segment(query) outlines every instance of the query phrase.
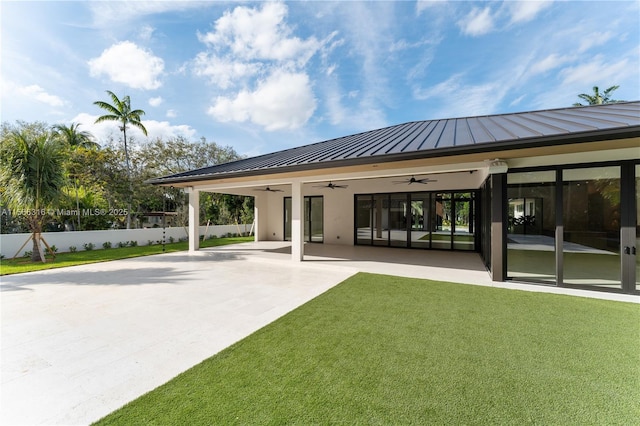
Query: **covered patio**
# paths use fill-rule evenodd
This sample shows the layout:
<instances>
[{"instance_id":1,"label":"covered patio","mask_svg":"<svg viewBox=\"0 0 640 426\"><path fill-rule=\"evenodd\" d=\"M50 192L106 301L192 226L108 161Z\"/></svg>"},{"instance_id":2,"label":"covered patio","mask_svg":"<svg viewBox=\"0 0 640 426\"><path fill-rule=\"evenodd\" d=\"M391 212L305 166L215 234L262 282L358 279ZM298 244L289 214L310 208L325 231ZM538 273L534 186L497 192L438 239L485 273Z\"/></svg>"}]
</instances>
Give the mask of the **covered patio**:
<instances>
[{"instance_id":1,"label":"covered patio","mask_svg":"<svg viewBox=\"0 0 640 426\"><path fill-rule=\"evenodd\" d=\"M409 249L477 252L490 281L529 280L560 286L596 286L602 289L632 293L640 292L640 263L635 255L639 238L637 206L640 165L638 155L640 101L497 115L411 122L292 148L281 151L153 179L152 184L184 188L189 195L189 248L192 253L199 249L200 192L255 196L255 242L289 241L289 258L295 262L313 259L311 242L334 246L396 247ZM524 272L509 253L515 240L532 237L549 240L543 280L536 275L537 266L526 265ZM613 253L619 261L589 282L572 272L581 270L586 258L573 256L575 246L585 246L590 254ZM392 253L371 251L370 258L383 260ZM448 255L418 253L406 256L444 258Z\"/></svg>"}]
</instances>

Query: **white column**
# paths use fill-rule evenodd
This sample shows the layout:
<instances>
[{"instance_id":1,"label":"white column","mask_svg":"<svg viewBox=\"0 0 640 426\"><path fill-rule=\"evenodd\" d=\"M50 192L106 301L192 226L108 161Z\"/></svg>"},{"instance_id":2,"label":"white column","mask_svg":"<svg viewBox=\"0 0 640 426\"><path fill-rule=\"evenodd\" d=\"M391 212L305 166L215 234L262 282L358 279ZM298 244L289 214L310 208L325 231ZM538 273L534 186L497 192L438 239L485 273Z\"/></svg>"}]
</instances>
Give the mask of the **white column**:
<instances>
[{"instance_id":1,"label":"white column","mask_svg":"<svg viewBox=\"0 0 640 426\"><path fill-rule=\"evenodd\" d=\"M187 190L189 197L189 252L196 252L199 248L199 192L192 187L188 187Z\"/></svg>"},{"instance_id":2,"label":"white column","mask_svg":"<svg viewBox=\"0 0 640 426\"><path fill-rule=\"evenodd\" d=\"M262 201L263 197L256 195L254 198L254 229L253 227L254 235L254 241L259 243L260 239L260 232L261 228L260 213L263 210L260 205Z\"/></svg>"},{"instance_id":3,"label":"white column","mask_svg":"<svg viewBox=\"0 0 640 426\"><path fill-rule=\"evenodd\" d=\"M302 261L304 254L304 243L303 239L304 235L304 198L302 192L302 182L298 181L294 181L292 184L292 216L291 220L292 226L292 244L291 248L292 258L293 261Z\"/></svg>"}]
</instances>

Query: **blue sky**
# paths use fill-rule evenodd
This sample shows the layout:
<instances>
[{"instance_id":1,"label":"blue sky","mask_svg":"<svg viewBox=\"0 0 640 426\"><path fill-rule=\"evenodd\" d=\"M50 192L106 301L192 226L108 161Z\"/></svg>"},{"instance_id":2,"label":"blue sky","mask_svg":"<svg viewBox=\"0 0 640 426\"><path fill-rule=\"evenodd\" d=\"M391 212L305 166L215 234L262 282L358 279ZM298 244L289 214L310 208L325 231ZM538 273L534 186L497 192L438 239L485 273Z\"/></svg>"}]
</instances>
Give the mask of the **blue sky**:
<instances>
[{"instance_id":1,"label":"blue sky","mask_svg":"<svg viewBox=\"0 0 640 426\"><path fill-rule=\"evenodd\" d=\"M106 90L131 97L133 107L147 111L143 119L151 138L181 135L196 141L201 137L233 147L243 155L256 155L409 121L502 113L569 106L578 101L577 93L591 93L594 84L603 89L617 83L616 99L640 100L640 1L573 1L522 2L518 1L463 2L459 1L302 2L84 1L2 1L0 5L1 25L1 120L43 121L51 124L76 122L102 140L120 135L114 123L93 124L102 111L92 104L97 100L109 101ZM137 143L145 143L146 137L134 132Z\"/></svg>"}]
</instances>

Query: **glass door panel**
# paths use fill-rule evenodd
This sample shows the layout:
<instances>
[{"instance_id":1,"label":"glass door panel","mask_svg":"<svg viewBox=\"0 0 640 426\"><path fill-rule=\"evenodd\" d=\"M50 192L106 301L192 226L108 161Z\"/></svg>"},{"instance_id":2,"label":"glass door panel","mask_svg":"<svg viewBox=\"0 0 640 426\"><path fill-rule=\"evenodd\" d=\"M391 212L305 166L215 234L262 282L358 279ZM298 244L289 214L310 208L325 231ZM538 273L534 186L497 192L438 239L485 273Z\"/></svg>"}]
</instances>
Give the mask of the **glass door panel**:
<instances>
[{"instance_id":1,"label":"glass door panel","mask_svg":"<svg viewBox=\"0 0 640 426\"><path fill-rule=\"evenodd\" d=\"M433 217L434 221L432 225L433 232L431 236L432 240L432 248L439 249L451 249L452 217L452 210L451 193L439 193L435 195L433 202Z\"/></svg>"},{"instance_id":2,"label":"glass door panel","mask_svg":"<svg viewBox=\"0 0 640 426\"><path fill-rule=\"evenodd\" d=\"M373 245L388 246L389 244L389 195L374 195L373 214Z\"/></svg>"},{"instance_id":3,"label":"glass door panel","mask_svg":"<svg viewBox=\"0 0 640 426\"><path fill-rule=\"evenodd\" d=\"M356 244L368 245L372 245L372 215L373 211L372 208L373 204L371 195L358 195L356 198Z\"/></svg>"},{"instance_id":4,"label":"glass door panel","mask_svg":"<svg viewBox=\"0 0 640 426\"><path fill-rule=\"evenodd\" d=\"M475 250L475 238L473 230L473 201L470 199L456 199L454 205L455 207L453 235L453 248L459 250Z\"/></svg>"},{"instance_id":5,"label":"glass door panel","mask_svg":"<svg viewBox=\"0 0 640 426\"><path fill-rule=\"evenodd\" d=\"M620 226L620 166L563 170L563 217L564 227L563 266L564 284L575 285L589 285L613 288L621 288Z\"/></svg>"},{"instance_id":6,"label":"glass door panel","mask_svg":"<svg viewBox=\"0 0 640 426\"><path fill-rule=\"evenodd\" d=\"M507 175L508 220L507 229L507 274L509 278L546 282L556 284L556 280L555 195L556 171L540 171L534 172L511 173Z\"/></svg>"},{"instance_id":7,"label":"glass door panel","mask_svg":"<svg viewBox=\"0 0 640 426\"><path fill-rule=\"evenodd\" d=\"M284 198L284 241L291 241L292 237L292 225L291 221L292 213L292 200L289 196L289 198Z\"/></svg>"},{"instance_id":8,"label":"glass door panel","mask_svg":"<svg viewBox=\"0 0 640 426\"><path fill-rule=\"evenodd\" d=\"M640 253L638 252L640 249L640 165L635 165L635 192L636 214L636 235L635 246L636 250L635 261L635 279L636 285L635 287L636 291L640 291Z\"/></svg>"},{"instance_id":9,"label":"glass door panel","mask_svg":"<svg viewBox=\"0 0 640 426\"><path fill-rule=\"evenodd\" d=\"M407 194L391 194L390 197L389 211L390 245L394 247L408 247L407 233L407 221L408 199Z\"/></svg>"},{"instance_id":10,"label":"glass door panel","mask_svg":"<svg viewBox=\"0 0 640 426\"><path fill-rule=\"evenodd\" d=\"M310 220L310 241L313 242L323 243L323 197L310 197L310 215L309 213Z\"/></svg>"},{"instance_id":11,"label":"glass door panel","mask_svg":"<svg viewBox=\"0 0 640 426\"><path fill-rule=\"evenodd\" d=\"M411 240L411 248L430 248L430 236L431 234L429 226L430 221L429 210L429 193L423 193L419 194L411 194L411 222L410 226Z\"/></svg>"},{"instance_id":12,"label":"glass door panel","mask_svg":"<svg viewBox=\"0 0 640 426\"><path fill-rule=\"evenodd\" d=\"M303 240L306 241L310 241L310 226L311 222L310 215L311 212L310 207L310 200L308 197L304 197L304 231Z\"/></svg>"}]
</instances>

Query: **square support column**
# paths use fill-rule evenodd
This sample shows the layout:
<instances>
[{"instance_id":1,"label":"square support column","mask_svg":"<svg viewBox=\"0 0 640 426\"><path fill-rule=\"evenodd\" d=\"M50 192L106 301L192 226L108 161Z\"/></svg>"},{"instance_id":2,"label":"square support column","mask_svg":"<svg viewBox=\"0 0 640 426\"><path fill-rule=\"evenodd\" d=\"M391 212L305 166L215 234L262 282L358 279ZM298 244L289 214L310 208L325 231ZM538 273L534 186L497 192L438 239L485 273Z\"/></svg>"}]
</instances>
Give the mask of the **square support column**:
<instances>
[{"instance_id":1,"label":"square support column","mask_svg":"<svg viewBox=\"0 0 640 426\"><path fill-rule=\"evenodd\" d=\"M506 173L491 174L491 273L492 281L505 281L507 276L506 253L506 220L505 216L507 177Z\"/></svg>"},{"instance_id":2,"label":"square support column","mask_svg":"<svg viewBox=\"0 0 640 426\"><path fill-rule=\"evenodd\" d=\"M192 187L188 187L187 191L189 195L189 213L188 217L189 221L189 252L196 252L199 248L199 192Z\"/></svg>"},{"instance_id":3,"label":"square support column","mask_svg":"<svg viewBox=\"0 0 640 426\"><path fill-rule=\"evenodd\" d=\"M298 262L303 260L304 252L304 198L302 192L302 182L298 181L294 181L292 184L292 216L291 220L292 226L292 235L291 233L292 244L291 248L292 260Z\"/></svg>"},{"instance_id":4,"label":"square support column","mask_svg":"<svg viewBox=\"0 0 640 426\"><path fill-rule=\"evenodd\" d=\"M260 195L256 195L254 198L254 241L258 242L262 240L268 240L266 235L267 229L267 219L268 201L267 196Z\"/></svg>"}]
</instances>

